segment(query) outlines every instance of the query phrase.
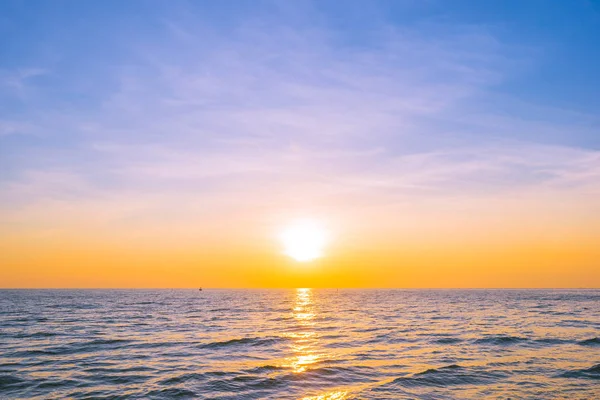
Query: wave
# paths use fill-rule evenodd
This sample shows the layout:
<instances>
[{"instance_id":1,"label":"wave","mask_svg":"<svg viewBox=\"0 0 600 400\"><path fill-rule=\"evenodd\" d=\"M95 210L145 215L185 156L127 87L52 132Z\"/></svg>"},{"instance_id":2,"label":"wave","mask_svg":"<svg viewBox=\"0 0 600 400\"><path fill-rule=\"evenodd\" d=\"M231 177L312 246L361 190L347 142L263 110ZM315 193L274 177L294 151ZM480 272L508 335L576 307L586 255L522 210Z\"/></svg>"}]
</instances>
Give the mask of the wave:
<instances>
[{"instance_id":1,"label":"wave","mask_svg":"<svg viewBox=\"0 0 600 400\"><path fill-rule=\"evenodd\" d=\"M37 390L42 390L47 389L52 390L56 390L59 388L68 388L75 387L79 382L75 380L71 379L62 379L60 380L46 380L39 383L35 386Z\"/></svg>"},{"instance_id":2,"label":"wave","mask_svg":"<svg viewBox=\"0 0 600 400\"><path fill-rule=\"evenodd\" d=\"M217 379L206 382L202 385L204 390L209 393L213 393L217 391L235 393L237 397L227 397L230 398L258 398L251 396L244 396L245 392L252 391L259 391L263 392L278 389L284 390L289 387L290 379L259 376L229 374L231 377L223 379ZM278 398L277 396L273 397L270 396L266 398Z\"/></svg>"},{"instance_id":3,"label":"wave","mask_svg":"<svg viewBox=\"0 0 600 400\"><path fill-rule=\"evenodd\" d=\"M233 379L228 379L225 377L222 379L214 379L203 384L203 390L208 393L221 392L231 392L236 393L240 395L246 385L245 384L233 381ZM229 373L224 375L230 375Z\"/></svg>"},{"instance_id":4,"label":"wave","mask_svg":"<svg viewBox=\"0 0 600 400\"><path fill-rule=\"evenodd\" d=\"M28 338L37 338L52 337L60 335L54 332L40 331L39 332L29 333L25 332L11 333L1 333L0 331L0 336L6 336L19 339Z\"/></svg>"},{"instance_id":5,"label":"wave","mask_svg":"<svg viewBox=\"0 0 600 400\"><path fill-rule=\"evenodd\" d=\"M577 343L583 346L600 346L600 338L596 337L594 338L587 339L579 342Z\"/></svg>"},{"instance_id":6,"label":"wave","mask_svg":"<svg viewBox=\"0 0 600 400\"><path fill-rule=\"evenodd\" d=\"M58 334L54 332L40 331L38 332L36 332L29 335L29 337L34 337L32 338L39 337L50 337L57 336Z\"/></svg>"},{"instance_id":7,"label":"wave","mask_svg":"<svg viewBox=\"0 0 600 400\"><path fill-rule=\"evenodd\" d=\"M343 381L347 380L352 381L351 377L359 375L363 376L365 375L369 375L375 370L371 367L365 366L353 366L349 367L337 366L324 366L322 367L308 369L304 374L305 376L310 377L337 377L338 381Z\"/></svg>"},{"instance_id":8,"label":"wave","mask_svg":"<svg viewBox=\"0 0 600 400\"><path fill-rule=\"evenodd\" d=\"M600 364L597 364L587 369L583 369L568 371L564 373L559 375L560 377L571 378L597 379L600 379Z\"/></svg>"},{"instance_id":9,"label":"wave","mask_svg":"<svg viewBox=\"0 0 600 400\"><path fill-rule=\"evenodd\" d=\"M150 379L150 375L145 374L143 375L137 374L115 375L107 374L95 374L88 375L86 379L89 380L103 383L104 384L122 385L141 384Z\"/></svg>"},{"instance_id":10,"label":"wave","mask_svg":"<svg viewBox=\"0 0 600 400\"><path fill-rule=\"evenodd\" d=\"M461 385L477 385L494 383L508 376L504 373L483 371L473 368L468 368L455 364L444 366L444 367L428 369L424 371L408 376L400 377L393 380L390 385L398 385L406 387L420 386L431 387L443 387Z\"/></svg>"},{"instance_id":11,"label":"wave","mask_svg":"<svg viewBox=\"0 0 600 400\"><path fill-rule=\"evenodd\" d=\"M51 356L76 354L79 353L93 352L107 349L114 350L117 345L129 344L134 342L133 340L125 339L96 339L91 341L81 342L75 342L59 346L49 347L38 349L17 351L9 354L13 357Z\"/></svg>"},{"instance_id":12,"label":"wave","mask_svg":"<svg viewBox=\"0 0 600 400\"><path fill-rule=\"evenodd\" d=\"M208 375L200 373L185 373L180 375L164 379L158 382L158 384L163 385L176 385L187 382L192 381L199 381L208 379Z\"/></svg>"},{"instance_id":13,"label":"wave","mask_svg":"<svg viewBox=\"0 0 600 400\"><path fill-rule=\"evenodd\" d=\"M552 344L557 344L572 343L572 341L556 338L543 338L541 339L536 339L535 341L536 343L547 344L554 345Z\"/></svg>"},{"instance_id":14,"label":"wave","mask_svg":"<svg viewBox=\"0 0 600 400\"><path fill-rule=\"evenodd\" d=\"M213 342L200 345L198 346L201 348L211 349L227 347L245 345L254 347L257 346L267 346L282 342L289 339L282 337L252 337L250 338L243 338L227 340L228 341Z\"/></svg>"},{"instance_id":15,"label":"wave","mask_svg":"<svg viewBox=\"0 0 600 400\"><path fill-rule=\"evenodd\" d=\"M463 369L465 368L461 366L456 364L452 364L450 365L441 367L436 369L437 368L433 368L414 374L417 376L422 375L433 374L437 373L450 371Z\"/></svg>"},{"instance_id":16,"label":"wave","mask_svg":"<svg viewBox=\"0 0 600 400\"><path fill-rule=\"evenodd\" d=\"M135 346L136 349L161 349L184 346L188 344L188 342L176 341L151 341L153 342L147 341L149 342L136 343Z\"/></svg>"},{"instance_id":17,"label":"wave","mask_svg":"<svg viewBox=\"0 0 600 400\"><path fill-rule=\"evenodd\" d=\"M26 381L20 378L13 375L6 375L2 374L1 376L0 374L0 387L8 386L13 385L17 385Z\"/></svg>"},{"instance_id":18,"label":"wave","mask_svg":"<svg viewBox=\"0 0 600 400\"><path fill-rule=\"evenodd\" d=\"M85 346L104 346L116 344L121 344L132 343L133 341L134 340L126 339L96 339L91 341L85 342L80 343Z\"/></svg>"},{"instance_id":19,"label":"wave","mask_svg":"<svg viewBox=\"0 0 600 400\"><path fill-rule=\"evenodd\" d=\"M524 337L519 336L501 335L495 335L487 337L477 339L473 342L476 344L483 345L506 346L521 344L540 345L557 345L564 344L573 343L573 341L564 339L556 338L546 338L532 339ZM595 343L589 343L586 345L592 345Z\"/></svg>"},{"instance_id":20,"label":"wave","mask_svg":"<svg viewBox=\"0 0 600 400\"><path fill-rule=\"evenodd\" d=\"M156 370L153 368L141 365L133 366L132 367L122 368L96 367L92 367L82 370L87 373L92 373L96 374L101 373L111 374L118 373L143 372L151 373Z\"/></svg>"},{"instance_id":21,"label":"wave","mask_svg":"<svg viewBox=\"0 0 600 400\"><path fill-rule=\"evenodd\" d=\"M198 398L198 394L188 389L176 388L167 388L169 389L154 390L147 393L148 398L155 398L176 399L193 399Z\"/></svg>"},{"instance_id":22,"label":"wave","mask_svg":"<svg viewBox=\"0 0 600 400\"><path fill-rule=\"evenodd\" d=\"M444 337L436 339L435 339L431 341L431 343L440 344L455 344L463 342L463 340L459 338L451 337Z\"/></svg>"},{"instance_id":23,"label":"wave","mask_svg":"<svg viewBox=\"0 0 600 400\"><path fill-rule=\"evenodd\" d=\"M323 366L321 363L317 362L306 367L308 368L301 373L294 372L289 366L262 365L263 366L242 370L237 373L225 373L218 376L219 379L210 380L206 385L225 387L230 387L239 384L243 384L245 388L270 388L289 385L294 382L310 382L313 384L326 384L333 381L339 384L350 384L360 381L368 381L373 380L376 375L376 369L369 366ZM207 377L203 374L202 378Z\"/></svg>"},{"instance_id":24,"label":"wave","mask_svg":"<svg viewBox=\"0 0 600 400\"><path fill-rule=\"evenodd\" d=\"M524 337L504 335L494 335L483 338L477 339L473 342L476 344L497 345L511 345L521 343L530 340Z\"/></svg>"},{"instance_id":25,"label":"wave","mask_svg":"<svg viewBox=\"0 0 600 400\"><path fill-rule=\"evenodd\" d=\"M284 370L286 368L284 367L272 365L265 365L246 370L245 371L245 372L252 373L268 373L280 370Z\"/></svg>"}]
</instances>

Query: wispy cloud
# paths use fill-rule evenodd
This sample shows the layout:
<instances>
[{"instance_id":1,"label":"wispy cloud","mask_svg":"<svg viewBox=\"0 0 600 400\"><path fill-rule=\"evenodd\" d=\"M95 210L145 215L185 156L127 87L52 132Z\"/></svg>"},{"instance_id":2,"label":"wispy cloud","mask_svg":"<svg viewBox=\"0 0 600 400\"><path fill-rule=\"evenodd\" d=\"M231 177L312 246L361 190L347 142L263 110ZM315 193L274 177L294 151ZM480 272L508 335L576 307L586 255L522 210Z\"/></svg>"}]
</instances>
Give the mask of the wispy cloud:
<instances>
[{"instance_id":1,"label":"wispy cloud","mask_svg":"<svg viewBox=\"0 0 600 400\"><path fill-rule=\"evenodd\" d=\"M130 220L134 214L147 221L163 220L160 215L174 209L192 226L218 214L222 220L246 213L258 213L260 219L287 207L312 210L369 208L383 205L404 210L407 200L440 201L461 198L474 203L523 195L533 199L522 207L553 201L556 195L568 191L591 211L599 195L600 157L597 149L580 147L571 138L590 134L595 118L583 119L567 111L533 113L534 105L525 105L518 114L499 111L495 89L533 61L522 49L506 45L484 26L460 26L429 22L426 29L399 29L383 24L369 35L369 47L346 41L326 25L284 24L275 18L250 20L225 32L169 19L160 40L130 43L130 56L96 73L109 75L99 80L114 82L90 98L73 88L84 87L77 79L95 79L90 75L67 80L69 92L79 94L58 115L55 107L31 113L31 123L54 141L14 149L31 158L11 165L13 172L1 182L2 219L13 223L58 207L81 222L85 215L101 215L104 220ZM44 70L18 70L3 82L18 91ZM0 129L5 134L21 130L21 123L5 123ZM99 217L89 217L89 224L101 224Z\"/></svg>"},{"instance_id":2,"label":"wispy cloud","mask_svg":"<svg viewBox=\"0 0 600 400\"><path fill-rule=\"evenodd\" d=\"M0 84L4 89L5 91L9 91L14 95L21 98L25 97L29 89L30 88L36 85L32 82L34 78L48 74L47 70L40 68L19 68L14 70L0 70Z\"/></svg>"}]
</instances>

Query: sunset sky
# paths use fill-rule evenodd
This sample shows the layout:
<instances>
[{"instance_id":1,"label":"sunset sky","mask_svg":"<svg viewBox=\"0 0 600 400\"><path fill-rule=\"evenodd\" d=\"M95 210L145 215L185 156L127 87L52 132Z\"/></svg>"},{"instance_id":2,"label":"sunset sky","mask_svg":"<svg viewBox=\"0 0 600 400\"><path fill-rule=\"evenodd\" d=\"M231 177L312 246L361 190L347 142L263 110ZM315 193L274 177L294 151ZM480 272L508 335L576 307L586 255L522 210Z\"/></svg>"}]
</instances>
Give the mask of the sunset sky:
<instances>
[{"instance_id":1,"label":"sunset sky","mask_svg":"<svg viewBox=\"0 0 600 400\"><path fill-rule=\"evenodd\" d=\"M0 5L0 287L600 287L600 2L590 0L542 1L403 1L3 1ZM320 256L300 262L289 256L281 239L297 221L312 221L326 237Z\"/></svg>"}]
</instances>

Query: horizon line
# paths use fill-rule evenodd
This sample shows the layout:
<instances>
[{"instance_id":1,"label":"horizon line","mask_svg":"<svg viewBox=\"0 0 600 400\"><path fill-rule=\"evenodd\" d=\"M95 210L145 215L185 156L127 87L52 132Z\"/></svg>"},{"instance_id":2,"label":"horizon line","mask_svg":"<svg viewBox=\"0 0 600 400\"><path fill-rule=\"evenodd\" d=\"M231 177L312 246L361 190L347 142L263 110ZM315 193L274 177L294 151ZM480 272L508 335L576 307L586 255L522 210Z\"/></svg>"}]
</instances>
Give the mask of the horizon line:
<instances>
[{"instance_id":1,"label":"horizon line","mask_svg":"<svg viewBox=\"0 0 600 400\"><path fill-rule=\"evenodd\" d=\"M200 289L205 290L290 290L299 289L332 290L429 290L600 290L600 287L0 287L0 290L196 290Z\"/></svg>"}]
</instances>

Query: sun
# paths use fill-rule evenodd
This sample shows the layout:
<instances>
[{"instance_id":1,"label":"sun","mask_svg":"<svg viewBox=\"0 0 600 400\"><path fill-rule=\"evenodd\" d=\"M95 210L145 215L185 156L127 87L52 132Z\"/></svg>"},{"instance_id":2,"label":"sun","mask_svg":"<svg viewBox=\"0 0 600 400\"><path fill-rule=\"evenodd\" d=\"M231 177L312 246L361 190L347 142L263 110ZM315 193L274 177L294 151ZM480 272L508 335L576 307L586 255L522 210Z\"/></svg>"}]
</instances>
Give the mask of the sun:
<instances>
[{"instance_id":1,"label":"sun","mask_svg":"<svg viewBox=\"0 0 600 400\"><path fill-rule=\"evenodd\" d=\"M301 220L293 223L286 228L282 233L280 238L284 248L284 253L299 262L308 262L323 256L324 248L328 241L328 234L325 228L319 222L311 220Z\"/></svg>"}]
</instances>

